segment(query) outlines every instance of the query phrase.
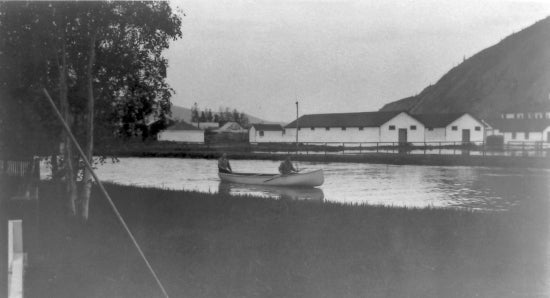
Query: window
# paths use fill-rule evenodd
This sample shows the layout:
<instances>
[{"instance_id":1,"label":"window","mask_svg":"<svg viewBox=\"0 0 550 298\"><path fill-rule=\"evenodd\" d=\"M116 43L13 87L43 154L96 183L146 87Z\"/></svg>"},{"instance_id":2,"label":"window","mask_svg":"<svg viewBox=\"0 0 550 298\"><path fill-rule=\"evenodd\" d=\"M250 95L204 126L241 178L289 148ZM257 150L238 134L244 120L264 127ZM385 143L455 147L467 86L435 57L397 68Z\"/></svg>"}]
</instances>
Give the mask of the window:
<instances>
[{"instance_id":1,"label":"window","mask_svg":"<svg viewBox=\"0 0 550 298\"><path fill-rule=\"evenodd\" d=\"M417 126L416 128L416 125L411 125L410 128L410 130L416 130Z\"/></svg>"},{"instance_id":2,"label":"window","mask_svg":"<svg viewBox=\"0 0 550 298\"><path fill-rule=\"evenodd\" d=\"M262 137L264 136L264 131L259 131L259 136Z\"/></svg>"},{"instance_id":3,"label":"window","mask_svg":"<svg viewBox=\"0 0 550 298\"><path fill-rule=\"evenodd\" d=\"M433 131L434 129L430 127L429 129L428 127L428 131Z\"/></svg>"},{"instance_id":4,"label":"window","mask_svg":"<svg viewBox=\"0 0 550 298\"><path fill-rule=\"evenodd\" d=\"M296 129L299 131L302 129L299 127Z\"/></svg>"},{"instance_id":5,"label":"window","mask_svg":"<svg viewBox=\"0 0 550 298\"><path fill-rule=\"evenodd\" d=\"M311 127L311 131L314 131L316 129L313 127Z\"/></svg>"},{"instance_id":6,"label":"window","mask_svg":"<svg viewBox=\"0 0 550 298\"><path fill-rule=\"evenodd\" d=\"M452 130L455 131L459 130L458 129L458 127L456 126L452 126Z\"/></svg>"},{"instance_id":7,"label":"window","mask_svg":"<svg viewBox=\"0 0 550 298\"><path fill-rule=\"evenodd\" d=\"M286 133L286 129L283 129L282 132L283 135L287 134Z\"/></svg>"},{"instance_id":8,"label":"window","mask_svg":"<svg viewBox=\"0 0 550 298\"><path fill-rule=\"evenodd\" d=\"M524 118L524 114L522 113L517 113L516 118L517 119L523 119Z\"/></svg>"},{"instance_id":9,"label":"window","mask_svg":"<svg viewBox=\"0 0 550 298\"><path fill-rule=\"evenodd\" d=\"M479 126L475 126L475 131L481 131L481 127Z\"/></svg>"},{"instance_id":10,"label":"window","mask_svg":"<svg viewBox=\"0 0 550 298\"><path fill-rule=\"evenodd\" d=\"M365 129L363 127L359 127L360 132L361 131Z\"/></svg>"},{"instance_id":11,"label":"window","mask_svg":"<svg viewBox=\"0 0 550 298\"><path fill-rule=\"evenodd\" d=\"M346 127L343 127L341 128L343 132L344 131L346 130Z\"/></svg>"},{"instance_id":12,"label":"window","mask_svg":"<svg viewBox=\"0 0 550 298\"><path fill-rule=\"evenodd\" d=\"M395 130L395 125L390 125L389 128L389 130Z\"/></svg>"},{"instance_id":13,"label":"window","mask_svg":"<svg viewBox=\"0 0 550 298\"><path fill-rule=\"evenodd\" d=\"M330 127L326 127L326 131L329 131L330 129Z\"/></svg>"},{"instance_id":14,"label":"window","mask_svg":"<svg viewBox=\"0 0 550 298\"><path fill-rule=\"evenodd\" d=\"M514 139L515 141L516 137L516 132L512 132L512 139Z\"/></svg>"},{"instance_id":15,"label":"window","mask_svg":"<svg viewBox=\"0 0 550 298\"><path fill-rule=\"evenodd\" d=\"M529 138L529 132L525 132L525 139L528 140Z\"/></svg>"}]
</instances>

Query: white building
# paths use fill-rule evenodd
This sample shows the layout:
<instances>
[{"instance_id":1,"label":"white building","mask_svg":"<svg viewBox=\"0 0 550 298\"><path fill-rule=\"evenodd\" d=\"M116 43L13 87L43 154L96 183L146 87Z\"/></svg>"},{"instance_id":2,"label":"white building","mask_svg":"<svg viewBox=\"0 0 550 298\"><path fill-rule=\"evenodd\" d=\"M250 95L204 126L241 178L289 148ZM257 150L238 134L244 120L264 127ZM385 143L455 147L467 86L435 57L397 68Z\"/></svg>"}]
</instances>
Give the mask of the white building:
<instances>
[{"instance_id":1,"label":"white building","mask_svg":"<svg viewBox=\"0 0 550 298\"><path fill-rule=\"evenodd\" d=\"M252 124L249 130L249 142L252 143L278 142L291 142L293 141L286 136L285 131L281 125L277 124Z\"/></svg>"},{"instance_id":2,"label":"white building","mask_svg":"<svg viewBox=\"0 0 550 298\"><path fill-rule=\"evenodd\" d=\"M310 114L301 116L297 121L293 121L285 127L285 135L290 141L295 140L296 132L296 127L298 124L299 142L340 142L413 142L423 139L423 124L404 112L361 112L357 113Z\"/></svg>"},{"instance_id":3,"label":"white building","mask_svg":"<svg viewBox=\"0 0 550 298\"><path fill-rule=\"evenodd\" d=\"M357 113L340 113L304 115L287 125L282 132L273 132L267 133L265 129L262 137L258 136L260 130L256 128L250 130L250 142L296 142L296 126L298 126L298 141L306 143L311 142L329 143L362 142L404 143L443 142L483 142L485 135L485 124L468 113L452 114L427 114L411 115L406 112L361 112Z\"/></svg>"},{"instance_id":4,"label":"white building","mask_svg":"<svg viewBox=\"0 0 550 298\"><path fill-rule=\"evenodd\" d=\"M503 112L500 118L489 120L490 123L493 128L486 133L489 135L499 135L503 137L505 143L512 142L543 142L550 143L550 103L542 104L535 104L528 109L524 107L519 107Z\"/></svg>"},{"instance_id":5,"label":"white building","mask_svg":"<svg viewBox=\"0 0 550 298\"><path fill-rule=\"evenodd\" d=\"M191 143L204 143L205 139L203 130L185 122L178 122L173 125L167 128L166 130L159 133L158 138L159 141L171 141Z\"/></svg>"},{"instance_id":6,"label":"white building","mask_svg":"<svg viewBox=\"0 0 550 298\"><path fill-rule=\"evenodd\" d=\"M486 126L482 121L467 113L457 113L453 114L423 114L411 115L415 118L422 122L425 127L424 142L461 142L465 143L472 142L483 142L485 138L485 130Z\"/></svg>"}]
</instances>

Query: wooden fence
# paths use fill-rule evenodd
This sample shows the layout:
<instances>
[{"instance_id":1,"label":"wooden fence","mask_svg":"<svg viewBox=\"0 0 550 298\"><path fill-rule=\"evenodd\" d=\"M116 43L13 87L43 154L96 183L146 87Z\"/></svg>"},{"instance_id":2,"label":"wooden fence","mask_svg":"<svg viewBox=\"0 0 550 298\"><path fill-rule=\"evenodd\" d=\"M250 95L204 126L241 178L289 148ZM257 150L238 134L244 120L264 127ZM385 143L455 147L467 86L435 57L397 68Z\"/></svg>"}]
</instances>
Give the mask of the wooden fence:
<instances>
[{"instance_id":1,"label":"wooden fence","mask_svg":"<svg viewBox=\"0 0 550 298\"><path fill-rule=\"evenodd\" d=\"M326 155L331 154L369 154L373 153L386 154L438 155L470 155L493 156L523 156L550 157L550 143L540 142L521 142L507 143L496 146L482 142L409 142L405 143L395 142L300 142L297 147L295 143L259 143L251 144L249 150L257 152L297 154L322 154Z\"/></svg>"}]
</instances>

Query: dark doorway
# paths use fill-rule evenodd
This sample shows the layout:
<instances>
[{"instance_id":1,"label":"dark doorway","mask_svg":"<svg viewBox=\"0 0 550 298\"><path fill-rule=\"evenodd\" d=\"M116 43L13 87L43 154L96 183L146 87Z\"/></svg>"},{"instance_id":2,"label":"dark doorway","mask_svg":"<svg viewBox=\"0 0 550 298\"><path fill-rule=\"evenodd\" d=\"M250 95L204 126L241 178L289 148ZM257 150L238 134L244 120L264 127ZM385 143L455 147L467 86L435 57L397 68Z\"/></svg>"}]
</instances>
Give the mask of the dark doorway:
<instances>
[{"instance_id":1,"label":"dark doorway","mask_svg":"<svg viewBox=\"0 0 550 298\"><path fill-rule=\"evenodd\" d=\"M463 129L462 132L462 142L465 143L469 143L470 141L470 130L468 129Z\"/></svg>"},{"instance_id":2,"label":"dark doorway","mask_svg":"<svg viewBox=\"0 0 550 298\"><path fill-rule=\"evenodd\" d=\"M407 129L399 129L398 132L398 141L400 144L407 143Z\"/></svg>"}]
</instances>

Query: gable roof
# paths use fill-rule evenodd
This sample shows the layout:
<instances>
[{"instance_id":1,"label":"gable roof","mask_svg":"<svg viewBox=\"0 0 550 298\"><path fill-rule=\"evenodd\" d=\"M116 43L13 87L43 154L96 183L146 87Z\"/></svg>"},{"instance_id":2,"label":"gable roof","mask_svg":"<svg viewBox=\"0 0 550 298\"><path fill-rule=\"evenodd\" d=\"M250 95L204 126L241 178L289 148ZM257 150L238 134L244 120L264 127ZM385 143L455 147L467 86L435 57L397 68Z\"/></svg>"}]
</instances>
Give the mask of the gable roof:
<instances>
[{"instance_id":1,"label":"gable roof","mask_svg":"<svg viewBox=\"0 0 550 298\"><path fill-rule=\"evenodd\" d=\"M447 126L451 123L465 114L466 113L449 113L445 114L416 114L410 115L422 123L425 127L430 128L443 128Z\"/></svg>"},{"instance_id":2,"label":"gable roof","mask_svg":"<svg viewBox=\"0 0 550 298\"><path fill-rule=\"evenodd\" d=\"M393 111L389 112L369 112L347 113L312 114L304 115L298 118L298 126L301 127L376 127L380 126L402 112L398 111ZM285 128L296 128L296 119L294 121L285 126Z\"/></svg>"},{"instance_id":3,"label":"gable roof","mask_svg":"<svg viewBox=\"0 0 550 298\"><path fill-rule=\"evenodd\" d=\"M257 130L262 131L282 131L283 129L283 127L279 124L252 124L251 127L253 127Z\"/></svg>"},{"instance_id":4,"label":"gable roof","mask_svg":"<svg viewBox=\"0 0 550 298\"><path fill-rule=\"evenodd\" d=\"M500 119L494 119L488 120L491 125L502 132L543 132L546 128L550 127L550 119Z\"/></svg>"},{"instance_id":5,"label":"gable roof","mask_svg":"<svg viewBox=\"0 0 550 298\"><path fill-rule=\"evenodd\" d=\"M241 125L236 122L233 122L231 121L224 124L224 125L217 129L213 130L215 132L245 132L248 130L243 129Z\"/></svg>"},{"instance_id":6,"label":"gable roof","mask_svg":"<svg viewBox=\"0 0 550 298\"><path fill-rule=\"evenodd\" d=\"M198 131L202 131L202 130L188 123L181 121L183 122L177 122L167 128L166 130L171 131L194 131L192 130Z\"/></svg>"}]
</instances>

